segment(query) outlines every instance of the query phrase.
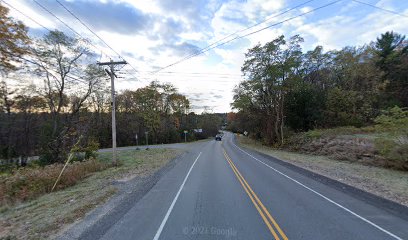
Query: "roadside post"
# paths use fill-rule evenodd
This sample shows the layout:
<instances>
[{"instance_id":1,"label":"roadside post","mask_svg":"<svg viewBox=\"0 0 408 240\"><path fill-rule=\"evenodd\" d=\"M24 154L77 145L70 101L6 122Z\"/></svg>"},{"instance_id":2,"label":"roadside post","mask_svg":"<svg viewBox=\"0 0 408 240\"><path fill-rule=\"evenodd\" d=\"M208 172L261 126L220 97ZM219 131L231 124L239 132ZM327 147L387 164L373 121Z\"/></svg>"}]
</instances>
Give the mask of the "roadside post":
<instances>
[{"instance_id":1,"label":"roadside post","mask_svg":"<svg viewBox=\"0 0 408 240\"><path fill-rule=\"evenodd\" d=\"M145 132L146 140L146 147L148 144L148 131Z\"/></svg>"},{"instance_id":2,"label":"roadside post","mask_svg":"<svg viewBox=\"0 0 408 240\"><path fill-rule=\"evenodd\" d=\"M184 130L184 134L185 142L187 141L186 138L186 136L188 132L187 130Z\"/></svg>"},{"instance_id":3,"label":"roadside post","mask_svg":"<svg viewBox=\"0 0 408 240\"><path fill-rule=\"evenodd\" d=\"M135 136L136 142L137 147L138 145L138 134L136 132Z\"/></svg>"}]
</instances>

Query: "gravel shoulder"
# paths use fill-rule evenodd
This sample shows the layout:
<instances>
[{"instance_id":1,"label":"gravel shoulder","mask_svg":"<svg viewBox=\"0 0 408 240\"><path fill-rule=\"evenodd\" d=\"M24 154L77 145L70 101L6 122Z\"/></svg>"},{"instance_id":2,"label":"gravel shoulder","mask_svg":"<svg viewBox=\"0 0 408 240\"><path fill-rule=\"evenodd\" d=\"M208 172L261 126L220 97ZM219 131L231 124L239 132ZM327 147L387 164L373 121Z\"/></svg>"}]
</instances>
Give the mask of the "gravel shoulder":
<instances>
[{"instance_id":1,"label":"gravel shoulder","mask_svg":"<svg viewBox=\"0 0 408 240\"><path fill-rule=\"evenodd\" d=\"M36 199L11 206L0 206L0 239L54 239L62 232L73 226L73 223L80 221L94 209L105 204L108 200L124 191L128 191L129 183L134 185L139 183L158 172L170 162L186 151L179 149L151 149L147 150L130 150L118 152L118 159L122 162L120 166L95 173L85 179L78 184L63 190L44 195ZM110 152L99 153L98 159L101 161L110 161Z\"/></svg>"},{"instance_id":2,"label":"gravel shoulder","mask_svg":"<svg viewBox=\"0 0 408 240\"><path fill-rule=\"evenodd\" d=\"M243 136L238 136L237 141L243 146L274 157L297 166L357 188L403 205L408 206L408 172L400 171L378 167L365 165L360 163L335 160L325 156L320 156L277 150L263 145L253 140Z\"/></svg>"}]
</instances>

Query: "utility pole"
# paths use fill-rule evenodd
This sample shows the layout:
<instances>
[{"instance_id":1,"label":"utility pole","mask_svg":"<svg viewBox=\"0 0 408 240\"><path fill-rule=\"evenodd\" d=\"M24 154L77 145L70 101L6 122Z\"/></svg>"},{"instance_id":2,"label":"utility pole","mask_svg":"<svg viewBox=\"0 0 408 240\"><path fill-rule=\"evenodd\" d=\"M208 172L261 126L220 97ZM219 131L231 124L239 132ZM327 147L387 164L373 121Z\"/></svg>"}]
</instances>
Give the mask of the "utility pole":
<instances>
[{"instance_id":1,"label":"utility pole","mask_svg":"<svg viewBox=\"0 0 408 240\"><path fill-rule=\"evenodd\" d=\"M115 73L115 66L118 65L123 65L128 63L125 61L120 61L114 62L112 59L108 62L98 62L97 64L101 66L108 65L110 66L110 70L106 69L105 70L110 77L111 79L111 96L112 116L112 161L113 165L117 165L116 148L116 118L115 111L116 113L115 95L114 78L117 77Z\"/></svg>"}]
</instances>

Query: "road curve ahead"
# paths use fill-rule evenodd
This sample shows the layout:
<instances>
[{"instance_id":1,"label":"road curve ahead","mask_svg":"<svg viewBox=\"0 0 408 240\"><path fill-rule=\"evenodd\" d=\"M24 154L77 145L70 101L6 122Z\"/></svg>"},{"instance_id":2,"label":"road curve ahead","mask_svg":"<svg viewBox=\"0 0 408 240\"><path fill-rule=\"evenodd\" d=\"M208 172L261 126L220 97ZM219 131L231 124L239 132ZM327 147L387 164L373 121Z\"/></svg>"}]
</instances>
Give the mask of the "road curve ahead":
<instances>
[{"instance_id":1,"label":"road curve ahead","mask_svg":"<svg viewBox=\"0 0 408 240\"><path fill-rule=\"evenodd\" d=\"M93 230L84 239L159 239L163 240L204 239L242 239L246 240L257 239L361 239L378 240L389 239L408 239L408 221L389 212L322 183L280 164L272 159L242 148L234 144L232 133L226 133L222 141L197 142L157 183L142 199L136 202L120 219Z\"/></svg>"}]
</instances>

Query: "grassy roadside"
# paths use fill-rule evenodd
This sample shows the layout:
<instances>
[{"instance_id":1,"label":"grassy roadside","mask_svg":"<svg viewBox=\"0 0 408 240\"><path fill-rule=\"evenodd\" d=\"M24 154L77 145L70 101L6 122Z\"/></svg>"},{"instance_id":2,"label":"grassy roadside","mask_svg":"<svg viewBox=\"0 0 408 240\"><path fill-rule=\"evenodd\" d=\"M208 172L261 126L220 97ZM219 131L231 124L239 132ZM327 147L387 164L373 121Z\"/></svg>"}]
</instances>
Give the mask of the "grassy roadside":
<instances>
[{"instance_id":1,"label":"grassy roadside","mask_svg":"<svg viewBox=\"0 0 408 240\"><path fill-rule=\"evenodd\" d=\"M335 160L327 156L323 156L277 150L270 147L265 146L260 143L241 135L237 138L239 143L244 146L293 164L306 169L325 176L385 198L402 204L408 207L408 172L400 171L373 166L365 165L361 163L357 162Z\"/></svg>"},{"instance_id":2,"label":"grassy roadside","mask_svg":"<svg viewBox=\"0 0 408 240\"><path fill-rule=\"evenodd\" d=\"M44 195L33 200L12 206L4 206L0 207L0 239L44 239L51 236L67 225L81 218L88 212L97 206L102 204L117 191L112 181L126 181L137 176L141 176L150 175L164 165L171 159L181 154L184 151L176 149L150 149L148 150L131 150L118 152L118 158L121 163L119 167L107 169L93 174L71 187L55 192ZM111 153L107 152L105 153L98 153L97 161L106 162L110 161Z\"/></svg>"}]
</instances>

